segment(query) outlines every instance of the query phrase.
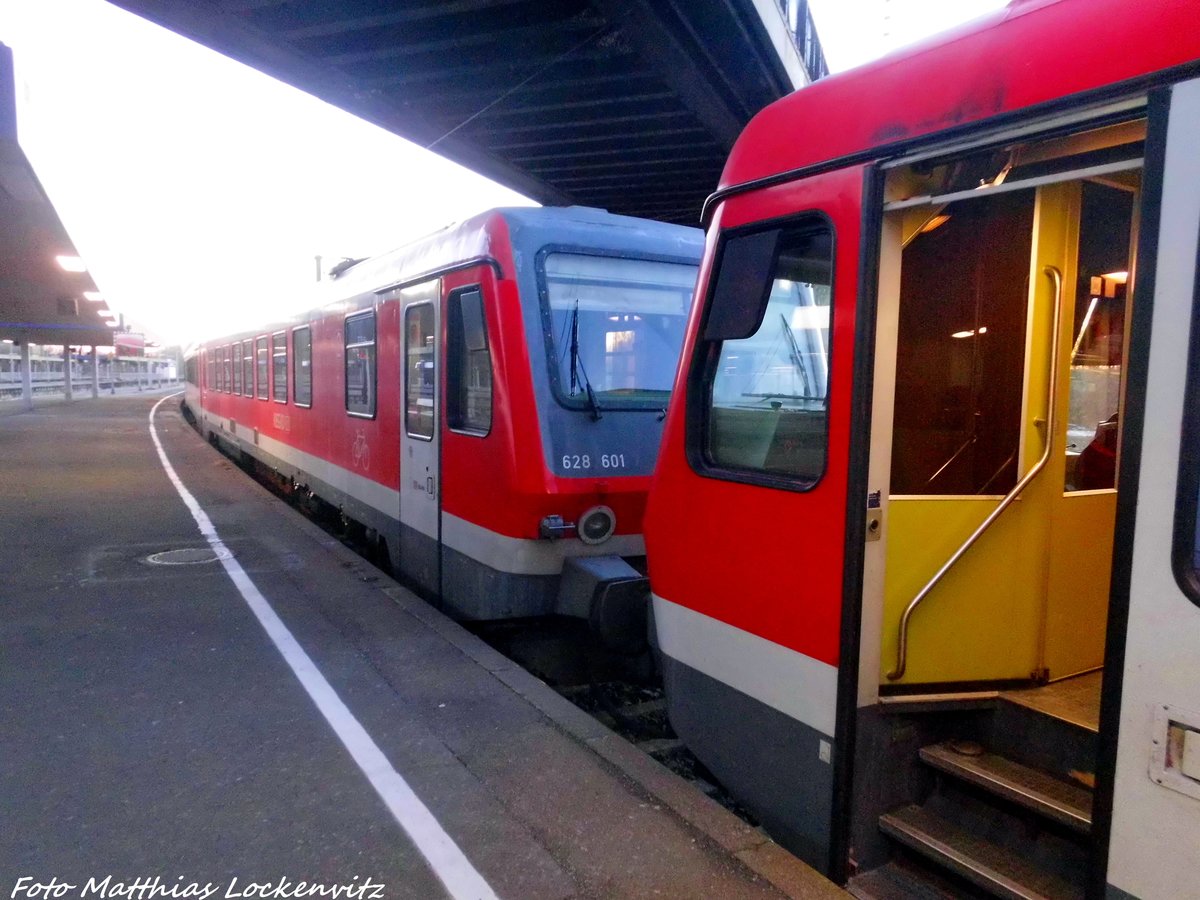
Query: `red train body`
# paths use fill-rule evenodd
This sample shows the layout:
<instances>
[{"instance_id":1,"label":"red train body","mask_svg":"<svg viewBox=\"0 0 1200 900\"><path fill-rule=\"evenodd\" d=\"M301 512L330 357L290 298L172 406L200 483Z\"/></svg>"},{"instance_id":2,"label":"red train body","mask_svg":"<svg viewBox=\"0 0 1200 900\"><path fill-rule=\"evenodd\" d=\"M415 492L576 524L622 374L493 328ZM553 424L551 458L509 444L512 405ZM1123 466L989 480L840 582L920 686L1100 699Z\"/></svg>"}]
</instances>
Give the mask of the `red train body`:
<instances>
[{"instance_id":1,"label":"red train body","mask_svg":"<svg viewBox=\"0 0 1200 900\"><path fill-rule=\"evenodd\" d=\"M360 261L325 285L326 299L315 311L276 326L203 343L192 358L186 399L203 433L257 459L334 505L385 545L392 565L464 619L493 619L561 613L590 616L598 605L643 604L641 521L645 499L702 241L699 230L609 215L594 209L494 210L377 259ZM574 577L559 579L567 559Z\"/></svg>"},{"instance_id":2,"label":"red train body","mask_svg":"<svg viewBox=\"0 0 1200 900\"><path fill-rule=\"evenodd\" d=\"M1160 244L1186 269L1167 302L1177 324L1190 316L1196 221L1188 206L1182 236L1157 218L1172 176L1195 151L1189 95L1200 67L1200 31L1195 0L1015 0L1004 10L870 65L819 81L761 111L740 136L707 208L708 239L647 513L648 556L670 717L681 737L777 839L839 881L885 864L894 854L885 834L913 847L919 814L892 810L928 800L933 779L917 765L916 748L950 736L1004 745L1008 691L1103 669L1106 715L1081 762L1040 757L1027 764L1066 780L1069 770L1099 771L1097 809L1126 808L1125 837L1166 807L1115 787L1117 737L1137 761L1151 738L1119 725L1122 660L1135 644L1128 588L1141 437L1150 342L1148 325ZM1149 849L1128 849L1130 869L1104 868L1114 822L1088 819L1089 837L1073 837L1053 876L1072 890L1129 884L1168 897ZM1076 465L1089 442L1112 438L1120 424L1119 483L1078 483ZM1156 682L1162 699L1200 685L1195 655ZM1021 833L1011 820L963 817L957 828ZM1196 609L1182 602L1168 621L1196 636ZM951 870L979 888L1004 890L965 864ZM1040 860L1042 847L1013 842L1008 852ZM1191 809L1171 821L1196 833L1200 820ZM1195 516L1178 542L1195 547ZM1163 420L1169 430L1181 414L1174 406Z\"/></svg>"}]
</instances>

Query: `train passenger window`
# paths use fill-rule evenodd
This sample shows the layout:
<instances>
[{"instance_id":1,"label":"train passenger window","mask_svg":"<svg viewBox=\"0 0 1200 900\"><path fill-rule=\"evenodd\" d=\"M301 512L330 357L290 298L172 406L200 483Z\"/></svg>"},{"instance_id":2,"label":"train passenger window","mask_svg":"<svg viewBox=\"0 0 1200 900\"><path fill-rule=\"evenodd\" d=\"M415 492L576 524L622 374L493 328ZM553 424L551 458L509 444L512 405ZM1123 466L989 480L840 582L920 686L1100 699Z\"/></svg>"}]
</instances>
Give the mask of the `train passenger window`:
<instances>
[{"instance_id":1,"label":"train passenger window","mask_svg":"<svg viewBox=\"0 0 1200 900\"><path fill-rule=\"evenodd\" d=\"M1065 491L1107 489L1116 488L1116 463L1125 349L1125 325L1128 304L1127 287L1135 196L1132 191L1094 182L1082 182L1081 189L1076 295L1071 330L1070 375L1065 477Z\"/></svg>"},{"instance_id":2,"label":"train passenger window","mask_svg":"<svg viewBox=\"0 0 1200 900\"><path fill-rule=\"evenodd\" d=\"M447 423L452 430L484 435L490 430L492 413L492 370L486 330L482 293L479 286L453 293L448 306L447 392Z\"/></svg>"},{"instance_id":3,"label":"train passenger window","mask_svg":"<svg viewBox=\"0 0 1200 900\"><path fill-rule=\"evenodd\" d=\"M268 396L268 371L269 367L267 337L263 336L256 339L255 343L256 361L256 398L265 400Z\"/></svg>"},{"instance_id":4,"label":"train passenger window","mask_svg":"<svg viewBox=\"0 0 1200 900\"><path fill-rule=\"evenodd\" d=\"M434 436L434 410L436 378L434 346L435 336L433 306L428 302L408 307L405 312L405 413L406 431L409 436L429 440Z\"/></svg>"},{"instance_id":5,"label":"train passenger window","mask_svg":"<svg viewBox=\"0 0 1200 900\"><path fill-rule=\"evenodd\" d=\"M242 394L242 375L241 371L240 358L242 354L242 342L234 342L232 349L232 392L238 394Z\"/></svg>"},{"instance_id":6,"label":"train passenger window","mask_svg":"<svg viewBox=\"0 0 1200 900\"><path fill-rule=\"evenodd\" d=\"M222 350L222 385L221 389L226 392L229 392L231 383L231 347L227 344Z\"/></svg>"},{"instance_id":7,"label":"train passenger window","mask_svg":"<svg viewBox=\"0 0 1200 900\"><path fill-rule=\"evenodd\" d=\"M353 416L371 417L375 416L376 372L376 324L374 311L347 317L344 327L345 349L345 403L347 412Z\"/></svg>"},{"instance_id":8,"label":"train passenger window","mask_svg":"<svg viewBox=\"0 0 1200 900\"><path fill-rule=\"evenodd\" d=\"M253 371L254 365L254 349L252 341L245 341L242 346L242 358L240 364L242 368L243 392L244 396L251 397L254 393L254 376Z\"/></svg>"},{"instance_id":9,"label":"train passenger window","mask_svg":"<svg viewBox=\"0 0 1200 900\"><path fill-rule=\"evenodd\" d=\"M215 362L212 349L204 350L204 363L205 387L210 390L215 389Z\"/></svg>"},{"instance_id":10,"label":"train passenger window","mask_svg":"<svg viewBox=\"0 0 1200 900\"><path fill-rule=\"evenodd\" d=\"M552 384L559 402L570 408L588 410L636 408L662 410L669 397L693 295L697 267L690 263L555 251L543 254L538 265L543 297L543 320Z\"/></svg>"},{"instance_id":11,"label":"train passenger window","mask_svg":"<svg viewBox=\"0 0 1200 900\"><path fill-rule=\"evenodd\" d=\"M312 403L311 331L308 326L293 329L293 367L294 401L297 406L310 407Z\"/></svg>"},{"instance_id":12,"label":"train passenger window","mask_svg":"<svg viewBox=\"0 0 1200 900\"><path fill-rule=\"evenodd\" d=\"M287 373L287 344L285 331L272 334L272 379L273 399L280 403L286 403L288 396Z\"/></svg>"},{"instance_id":13,"label":"train passenger window","mask_svg":"<svg viewBox=\"0 0 1200 900\"><path fill-rule=\"evenodd\" d=\"M810 216L795 224L725 237L720 254L700 351L702 384L690 415L700 414L702 446L692 449L693 466L721 477L798 489L810 489L825 472L833 255L833 231L826 220Z\"/></svg>"},{"instance_id":14,"label":"train passenger window","mask_svg":"<svg viewBox=\"0 0 1200 900\"><path fill-rule=\"evenodd\" d=\"M1172 553L1172 565L1177 583L1192 602L1200 606L1200 253L1198 253L1192 308L1186 384L1184 390L1182 437L1178 478Z\"/></svg>"}]
</instances>

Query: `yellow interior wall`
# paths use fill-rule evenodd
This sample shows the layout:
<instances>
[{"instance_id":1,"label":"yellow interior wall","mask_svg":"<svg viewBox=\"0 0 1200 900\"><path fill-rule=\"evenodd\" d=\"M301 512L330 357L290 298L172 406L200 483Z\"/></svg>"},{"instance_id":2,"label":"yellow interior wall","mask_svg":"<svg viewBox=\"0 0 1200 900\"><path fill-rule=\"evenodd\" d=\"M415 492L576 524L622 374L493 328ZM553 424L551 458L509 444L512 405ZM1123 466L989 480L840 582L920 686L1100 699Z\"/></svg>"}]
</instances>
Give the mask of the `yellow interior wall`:
<instances>
[{"instance_id":1,"label":"yellow interior wall","mask_svg":"<svg viewBox=\"0 0 1200 900\"><path fill-rule=\"evenodd\" d=\"M1044 665L1050 678L1060 678L1103 665L1116 509L1116 492L1109 490L1065 495L1055 506L1051 522L1054 552L1051 560L1045 623Z\"/></svg>"}]
</instances>

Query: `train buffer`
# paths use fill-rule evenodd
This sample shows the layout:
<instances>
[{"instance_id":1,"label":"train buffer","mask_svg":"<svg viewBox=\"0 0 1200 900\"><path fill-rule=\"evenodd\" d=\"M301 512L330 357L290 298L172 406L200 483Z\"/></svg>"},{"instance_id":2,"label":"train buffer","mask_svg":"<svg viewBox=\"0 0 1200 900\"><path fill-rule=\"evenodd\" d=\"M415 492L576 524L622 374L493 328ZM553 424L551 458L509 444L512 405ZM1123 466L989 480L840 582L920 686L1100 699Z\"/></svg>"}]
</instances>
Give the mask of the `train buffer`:
<instances>
[{"instance_id":1,"label":"train buffer","mask_svg":"<svg viewBox=\"0 0 1200 900\"><path fill-rule=\"evenodd\" d=\"M0 541L5 624L0 636L0 889L14 897L205 897L309 897L317 884L348 898L505 897L846 897L771 841L374 568L253 482L185 425L176 401L147 397L103 397L5 417L0 432Z\"/></svg>"}]
</instances>

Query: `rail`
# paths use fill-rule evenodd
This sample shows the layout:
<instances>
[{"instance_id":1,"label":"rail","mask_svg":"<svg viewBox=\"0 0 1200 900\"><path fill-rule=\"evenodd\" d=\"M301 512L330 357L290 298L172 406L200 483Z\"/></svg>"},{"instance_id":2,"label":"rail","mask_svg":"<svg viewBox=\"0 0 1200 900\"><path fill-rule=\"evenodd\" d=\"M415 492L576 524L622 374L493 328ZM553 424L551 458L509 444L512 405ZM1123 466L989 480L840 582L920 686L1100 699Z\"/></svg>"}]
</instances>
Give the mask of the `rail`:
<instances>
[{"instance_id":1,"label":"rail","mask_svg":"<svg viewBox=\"0 0 1200 900\"><path fill-rule=\"evenodd\" d=\"M1001 501L998 505L910 602L901 618L899 629L896 667L885 676L892 681L902 678L906 671L909 624L914 611L950 570L1019 496L1047 464L1052 451L1055 426L1055 390L1057 377L1063 281L1061 271L1053 266L1045 266L1042 272L1052 280L1054 287L1053 320L1048 387L1045 447L1039 460Z\"/></svg>"}]
</instances>

